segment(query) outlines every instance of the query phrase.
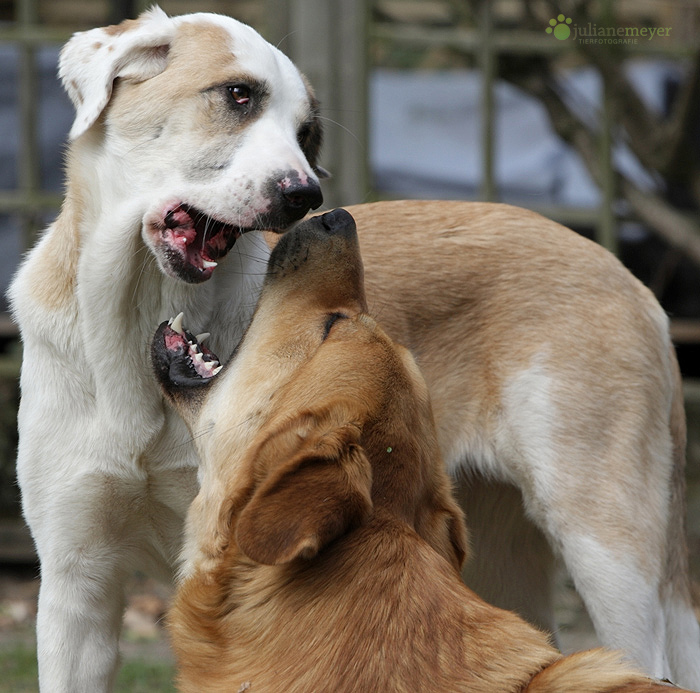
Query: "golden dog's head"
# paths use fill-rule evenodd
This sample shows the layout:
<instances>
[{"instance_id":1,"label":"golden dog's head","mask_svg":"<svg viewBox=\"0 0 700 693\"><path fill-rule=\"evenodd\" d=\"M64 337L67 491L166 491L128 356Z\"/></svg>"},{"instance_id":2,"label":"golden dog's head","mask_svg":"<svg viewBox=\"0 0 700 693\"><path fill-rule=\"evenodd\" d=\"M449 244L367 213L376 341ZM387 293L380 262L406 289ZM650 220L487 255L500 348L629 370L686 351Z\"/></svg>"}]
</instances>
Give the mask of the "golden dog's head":
<instances>
[{"instance_id":1,"label":"golden dog's head","mask_svg":"<svg viewBox=\"0 0 700 693\"><path fill-rule=\"evenodd\" d=\"M394 343L367 313L362 266L354 221L345 210L337 210L307 221L283 236L271 255L263 291L250 326L237 350L219 373L219 363L177 322L161 325L153 341L153 362L164 391L189 425L202 460L202 496L224 499L215 533L220 547L229 546L231 535L242 552L258 563L277 564L314 555L326 544L364 521L379 507L403 518L457 567L464 559L465 539L460 512L453 501L438 448L426 386L409 351Z\"/></svg>"}]
</instances>

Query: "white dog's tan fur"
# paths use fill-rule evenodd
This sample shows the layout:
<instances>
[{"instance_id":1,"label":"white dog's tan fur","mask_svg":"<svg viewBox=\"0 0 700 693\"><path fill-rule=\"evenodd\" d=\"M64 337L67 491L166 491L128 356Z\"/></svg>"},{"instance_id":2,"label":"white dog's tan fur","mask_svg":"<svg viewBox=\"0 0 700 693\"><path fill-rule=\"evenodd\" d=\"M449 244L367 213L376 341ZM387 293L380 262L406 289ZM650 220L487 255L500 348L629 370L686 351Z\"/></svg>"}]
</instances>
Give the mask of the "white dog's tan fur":
<instances>
[{"instance_id":1,"label":"white dog's tan fur","mask_svg":"<svg viewBox=\"0 0 700 693\"><path fill-rule=\"evenodd\" d=\"M196 489L196 457L183 424L167 409L150 371L147 346L158 323L183 309L193 332L212 331L212 349L224 358L234 349L252 312L269 251L258 233L245 233L215 270L209 262L187 270L201 284L181 281L163 220L174 209L193 224L188 206L242 228L286 225L269 196L290 191L288 172L306 192L316 185L317 140L307 141L307 125L315 123L313 98L293 65L247 26L217 15L192 15L171 19L156 9L133 22L76 35L62 53L61 74L77 110L68 157L66 199L61 214L22 265L9 292L24 341L18 470L25 509L43 566L38 625L41 691L109 691L115 672L126 576L137 567L167 579L180 551L182 520ZM649 672L700 689L699 631L690 606L683 529L684 407L666 318L651 294L604 250L536 214L502 205L404 202L352 207L360 232L370 308L392 337L412 349L431 389L442 448L451 469L479 472L463 494L476 549L471 578L484 596L551 627L549 546L562 555L606 645L626 648ZM224 102L223 87L251 80L261 89L260 108L242 120Z\"/></svg>"}]
</instances>

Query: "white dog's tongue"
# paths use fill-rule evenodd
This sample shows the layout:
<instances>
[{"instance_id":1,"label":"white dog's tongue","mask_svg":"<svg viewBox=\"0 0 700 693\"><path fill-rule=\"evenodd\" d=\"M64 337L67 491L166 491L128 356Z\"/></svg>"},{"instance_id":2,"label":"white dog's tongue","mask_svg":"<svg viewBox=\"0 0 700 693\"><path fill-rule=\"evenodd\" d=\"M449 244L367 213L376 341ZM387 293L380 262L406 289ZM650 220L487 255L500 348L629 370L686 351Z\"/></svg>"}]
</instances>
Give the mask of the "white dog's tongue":
<instances>
[{"instance_id":1,"label":"white dog's tongue","mask_svg":"<svg viewBox=\"0 0 700 693\"><path fill-rule=\"evenodd\" d=\"M180 207L168 212L164 220L166 227L172 230L173 238L180 241L185 245L189 245L196 239L197 233L193 220L189 213Z\"/></svg>"},{"instance_id":2,"label":"white dog's tongue","mask_svg":"<svg viewBox=\"0 0 700 693\"><path fill-rule=\"evenodd\" d=\"M169 233L171 242L179 249L190 264L204 272L211 270L217 266L217 260L225 254L241 234L241 230L221 222L217 221L194 209L181 204L167 212L164 219L164 224Z\"/></svg>"}]
</instances>

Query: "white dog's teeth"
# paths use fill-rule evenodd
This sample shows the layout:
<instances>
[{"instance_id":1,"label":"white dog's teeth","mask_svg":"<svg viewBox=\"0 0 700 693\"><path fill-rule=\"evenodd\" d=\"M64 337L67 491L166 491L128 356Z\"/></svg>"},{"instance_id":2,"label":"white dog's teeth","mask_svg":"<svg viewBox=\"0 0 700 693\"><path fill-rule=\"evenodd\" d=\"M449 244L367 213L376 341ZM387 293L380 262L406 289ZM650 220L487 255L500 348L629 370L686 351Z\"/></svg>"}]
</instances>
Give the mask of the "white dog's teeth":
<instances>
[{"instance_id":1,"label":"white dog's teeth","mask_svg":"<svg viewBox=\"0 0 700 693\"><path fill-rule=\"evenodd\" d=\"M218 263L212 261L202 260L202 265L204 269L212 268L217 267Z\"/></svg>"},{"instance_id":2,"label":"white dog's teeth","mask_svg":"<svg viewBox=\"0 0 700 693\"><path fill-rule=\"evenodd\" d=\"M201 344L202 343L211 335L207 332L203 332L205 333L198 334L195 338L197 342Z\"/></svg>"},{"instance_id":3,"label":"white dog's teeth","mask_svg":"<svg viewBox=\"0 0 700 693\"><path fill-rule=\"evenodd\" d=\"M212 376L218 374L218 373L223 367L224 366L220 365L218 367L213 370L212 371Z\"/></svg>"},{"instance_id":4,"label":"white dog's teeth","mask_svg":"<svg viewBox=\"0 0 700 693\"><path fill-rule=\"evenodd\" d=\"M184 313L182 312L176 316L172 321L170 325L171 329L182 336L184 336L184 331L182 323L183 323L183 319Z\"/></svg>"},{"instance_id":5,"label":"white dog's teeth","mask_svg":"<svg viewBox=\"0 0 700 693\"><path fill-rule=\"evenodd\" d=\"M201 353L197 352L193 355L193 359L196 363L201 364L203 363L203 356Z\"/></svg>"}]
</instances>

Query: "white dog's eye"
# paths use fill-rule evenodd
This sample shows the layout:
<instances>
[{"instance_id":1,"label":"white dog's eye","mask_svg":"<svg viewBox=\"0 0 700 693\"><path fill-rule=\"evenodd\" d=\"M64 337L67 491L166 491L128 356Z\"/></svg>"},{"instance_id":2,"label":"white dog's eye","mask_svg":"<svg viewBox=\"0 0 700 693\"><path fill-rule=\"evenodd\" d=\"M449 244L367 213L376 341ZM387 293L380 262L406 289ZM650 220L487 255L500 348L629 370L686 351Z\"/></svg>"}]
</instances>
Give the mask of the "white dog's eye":
<instances>
[{"instance_id":1,"label":"white dog's eye","mask_svg":"<svg viewBox=\"0 0 700 693\"><path fill-rule=\"evenodd\" d=\"M249 87L245 85L236 85L234 86L228 87L228 91L235 102L239 105L245 105L249 103L251 94L251 91Z\"/></svg>"}]
</instances>

